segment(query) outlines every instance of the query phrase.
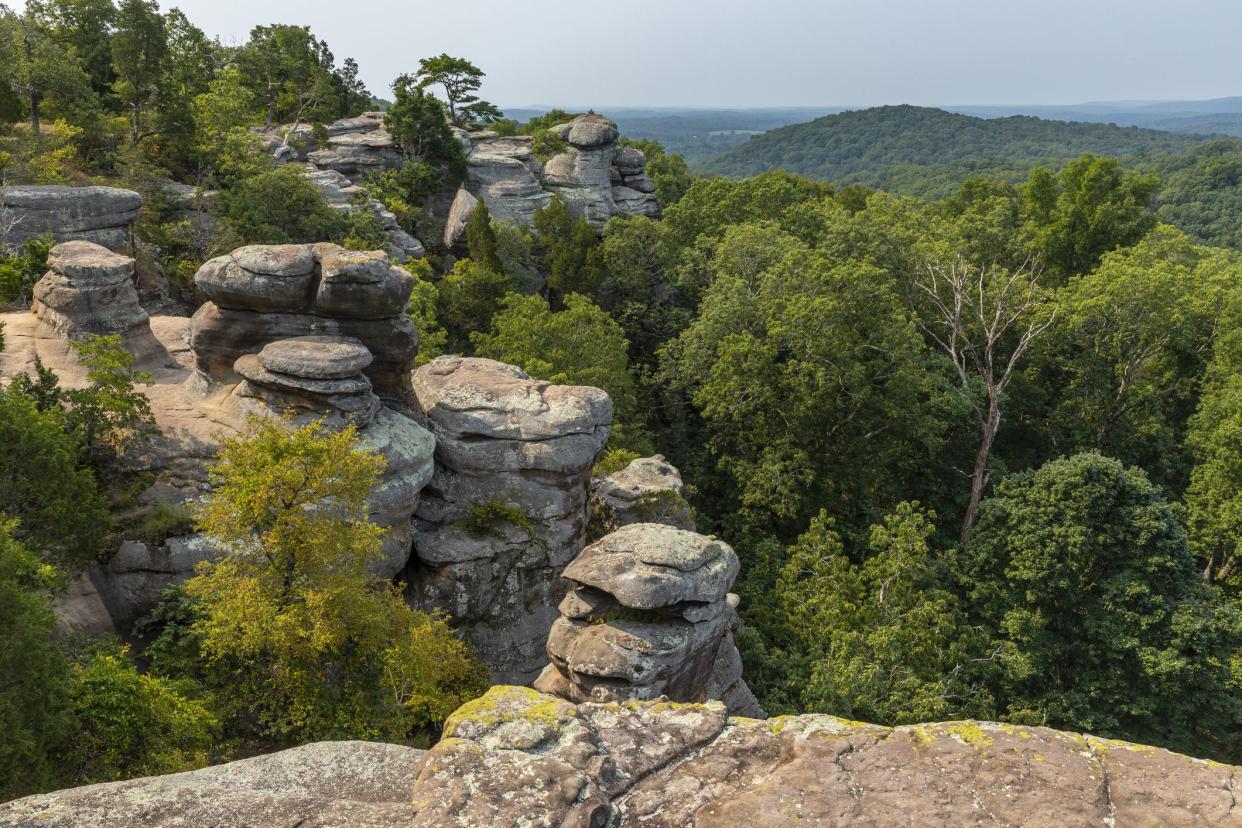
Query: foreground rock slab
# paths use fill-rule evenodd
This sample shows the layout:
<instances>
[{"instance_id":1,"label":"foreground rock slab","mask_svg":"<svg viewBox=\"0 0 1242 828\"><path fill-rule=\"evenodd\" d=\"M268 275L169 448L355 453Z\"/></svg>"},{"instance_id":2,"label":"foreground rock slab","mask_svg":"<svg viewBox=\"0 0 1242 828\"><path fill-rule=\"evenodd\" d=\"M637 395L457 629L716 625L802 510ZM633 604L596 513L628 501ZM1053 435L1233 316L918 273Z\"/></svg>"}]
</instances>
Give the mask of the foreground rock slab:
<instances>
[{"instance_id":1,"label":"foreground rock slab","mask_svg":"<svg viewBox=\"0 0 1242 828\"><path fill-rule=\"evenodd\" d=\"M403 746L353 741L319 743L191 772L95 785L35 796L0 805L0 828L125 828L179 826L223 828L257 828L261 826L298 826L304 828L384 828L409 825L412 815L408 789L423 751Z\"/></svg>"},{"instance_id":2,"label":"foreground rock slab","mask_svg":"<svg viewBox=\"0 0 1242 828\"><path fill-rule=\"evenodd\" d=\"M423 757L413 793L416 827L625 826L717 828L796 826L1242 826L1233 793L1241 769L1195 759L1159 749L1040 728L969 721L887 728L817 714L761 720L726 717L723 704L679 705L659 701L577 705L524 688L495 686L483 698L465 705L447 721L444 739Z\"/></svg>"}]
</instances>

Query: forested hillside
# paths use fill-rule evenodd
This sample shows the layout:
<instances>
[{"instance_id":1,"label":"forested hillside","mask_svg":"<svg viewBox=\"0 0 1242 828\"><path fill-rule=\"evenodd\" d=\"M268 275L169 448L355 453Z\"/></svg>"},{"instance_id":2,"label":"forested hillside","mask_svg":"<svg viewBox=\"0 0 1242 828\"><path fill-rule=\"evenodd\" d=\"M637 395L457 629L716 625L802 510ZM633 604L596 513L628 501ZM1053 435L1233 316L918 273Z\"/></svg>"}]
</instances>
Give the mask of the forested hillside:
<instances>
[{"instance_id":1,"label":"forested hillside","mask_svg":"<svg viewBox=\"0 0 1242 828\"><path fill-rule=\"evenodd\" d=\"M930 108L891 106L842 113L775 130L701 164L706 171L737 177L779 169L822 180L935 199L952 195L962 182L976 175L1013 182L1021 181L1037 165L1058 167L1085 153L1117 157L1128 167L1155 173L1161 180L1153 202L1166 220L1203 242L1234 247L1242 246L1241 141L1097 123L1055 121L1026 116L983 119Z\"/></svg>"}]
</instances>

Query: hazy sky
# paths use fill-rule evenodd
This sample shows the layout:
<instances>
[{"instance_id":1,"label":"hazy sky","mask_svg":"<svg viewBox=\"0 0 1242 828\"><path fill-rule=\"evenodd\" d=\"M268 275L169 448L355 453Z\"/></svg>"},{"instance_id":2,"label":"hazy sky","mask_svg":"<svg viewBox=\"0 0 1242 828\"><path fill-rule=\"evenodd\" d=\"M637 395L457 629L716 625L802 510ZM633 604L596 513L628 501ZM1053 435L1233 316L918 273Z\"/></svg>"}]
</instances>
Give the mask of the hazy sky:
<instances>
[{"instance_id":1,"label":"hazy sky","mask_svg":"<svg viewBox=\"0 0 1242 828\"><path fill-rule=\"evenodd\" d=\"M663 0L404 0L163 0L162 6L178 5L207 33L240 43L254 24L277 22L307 24L329 43L338 60L354 56L371 91L385 96L392 77L417 66L417 58L445 51L471 59L488 73L483 96L503 106L534 104L585 106L739 106L919 104L1072 103L1091 100L1203 98L1242 94L1242 0Z\"/></svg>"}]
</instances>

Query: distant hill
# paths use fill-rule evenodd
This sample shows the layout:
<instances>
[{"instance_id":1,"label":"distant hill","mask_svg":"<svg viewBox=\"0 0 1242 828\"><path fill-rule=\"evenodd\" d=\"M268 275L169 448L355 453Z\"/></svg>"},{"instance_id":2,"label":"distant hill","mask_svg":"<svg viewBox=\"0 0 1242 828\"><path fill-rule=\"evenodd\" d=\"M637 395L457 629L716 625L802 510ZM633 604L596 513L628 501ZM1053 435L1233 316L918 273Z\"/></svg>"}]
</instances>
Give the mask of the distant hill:
<instances>
[{"instance_id":1,"label":"distant hill","mask_svg":"<svg viewBox=\"0 0 1242 828\"><path fill-rule=\"evenodd\" d=\"M1107 124L1057 121L1025 116L982 118L938 109L903 105L849 111L775 129L700 164L701 169L738 178L780 168L812 178L843 183L859 183L895 192L930 197L948 196L962 179L981 172L1017 180L1039 163L1055 166L1086 152L1118 156L1140 162L1182 152L1205 140L1205 136ZM1221 115L1205 117L1207 125Z\"/></svg>"},{"instance_id":2,"label":"distant hill","mask_svg":"<svg viewBox=\"0 0 1242 828\"><path fill-rule=\"evenodd\" d=\"M1131 101L1099 102L1069 105L1035 106L1008 105L984 106L943 107L946 111L988 118L997 118L1018 115L1029 115L1045 119L1116 124L1120 126L1137 126L1152 129L1200 134L1213 133L1242 136L1242 96L1195 101L1135 102Z\"/></svg>"}]
</instances>

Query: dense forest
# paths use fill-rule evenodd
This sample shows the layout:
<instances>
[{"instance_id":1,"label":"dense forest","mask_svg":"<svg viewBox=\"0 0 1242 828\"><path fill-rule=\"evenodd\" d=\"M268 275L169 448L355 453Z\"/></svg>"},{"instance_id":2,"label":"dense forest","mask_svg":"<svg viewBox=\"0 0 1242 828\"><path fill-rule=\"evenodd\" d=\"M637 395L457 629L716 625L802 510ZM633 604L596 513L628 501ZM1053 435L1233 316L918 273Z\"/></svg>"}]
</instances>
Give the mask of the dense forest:
<instances>
[{"instance_id":1,"label":"dense forest","mask_svg":"<svg viewBox=\"0 0 1242 828\"><path fill-rule=\"evenodd\" d=\"M753 140L717 165L736 175L779 164L834 183L773 171L738 179L692 176L682 158L642 141L665 217L614 218L599 235L555 198L524 228L472 213L464 251L438 247L426 204L463 180L463 159L448 124L534 135L536 149L554 143L560 111L518 123L478 97L483 74L468 61L444 55L419 61L393 83L386 121L405 162L364 185L429 246L427 257L405 265L416 281L408 312L421 329L420 363L446 351L493 357L555 382L597 385L612 395L617 422L601 470L658 450L683 471L701 530L723 536L739 551L745 675L769 712L815 711L888 724L973 717L1088 731L1228 761L1242 756L1242 254L1218 245L1237 244L1237 212L1222 205L1209 224L1191 206L1238 183L1237 147L1139 130L1043 124L1029 117L988 122L903 106L837 116ZM0 668L9 681L0 686L0 795L181 769L318 739L427 740L457 703L480 691L480 667L442 620L409 610L395 586L366 576L379 539L362 505L378 469L347 432L263 428L224 447L211 496L196 514L145 513L136 527L125 455L152 426L142 375L114 341L79 344L90 386L67 391L45 370L0 388ZM276 166L258 133L296 121L316 127L375 106L349 58L338 63L325 43L302 26L256 26L245 45L226 47L150 0L45 0L3 15L6 182L128 183L149 199L135 233L177 289L205 258L241 244L337 240L365 250L376 246L375 228L340 218L293 165ZM67 641L56 634L50 598L135 528L156 534L187 524L212 537L261 550L203 568L150 618L141 659L118 641ZM215 188L216 232L206 236L174 219L160 196L170 179ZM23 308L48 252L36 242L0 261L0 300ZM1129 164L1182 152L1164 179ZM316 512L303 508L327 497L341 508Z\"/></svg>"},{"instance_id":2,"label":"dense forest","mask_svg":"<svg viewBox=\"0 0 1242 828\"><path fill-rule=\"evenodd\" d=\"M1242 224L1238 169L1242 164L1242 141L1107 124L1046 120L1025 115L985 119L936 109L907 106L890 106L842 113L776 129L700 164L705 171L737 177L780 169L819 180L861 185L898 194L940 199L952 195L966 179L981 175L1013 182L1022 181L1036 165L1058 167L1085 153L1118 157L1129 167L1157 174L1163 183L1155 195L1164 219L1200 241L1221 246L1242 247Z\"/></svg>"}]
</instances>

